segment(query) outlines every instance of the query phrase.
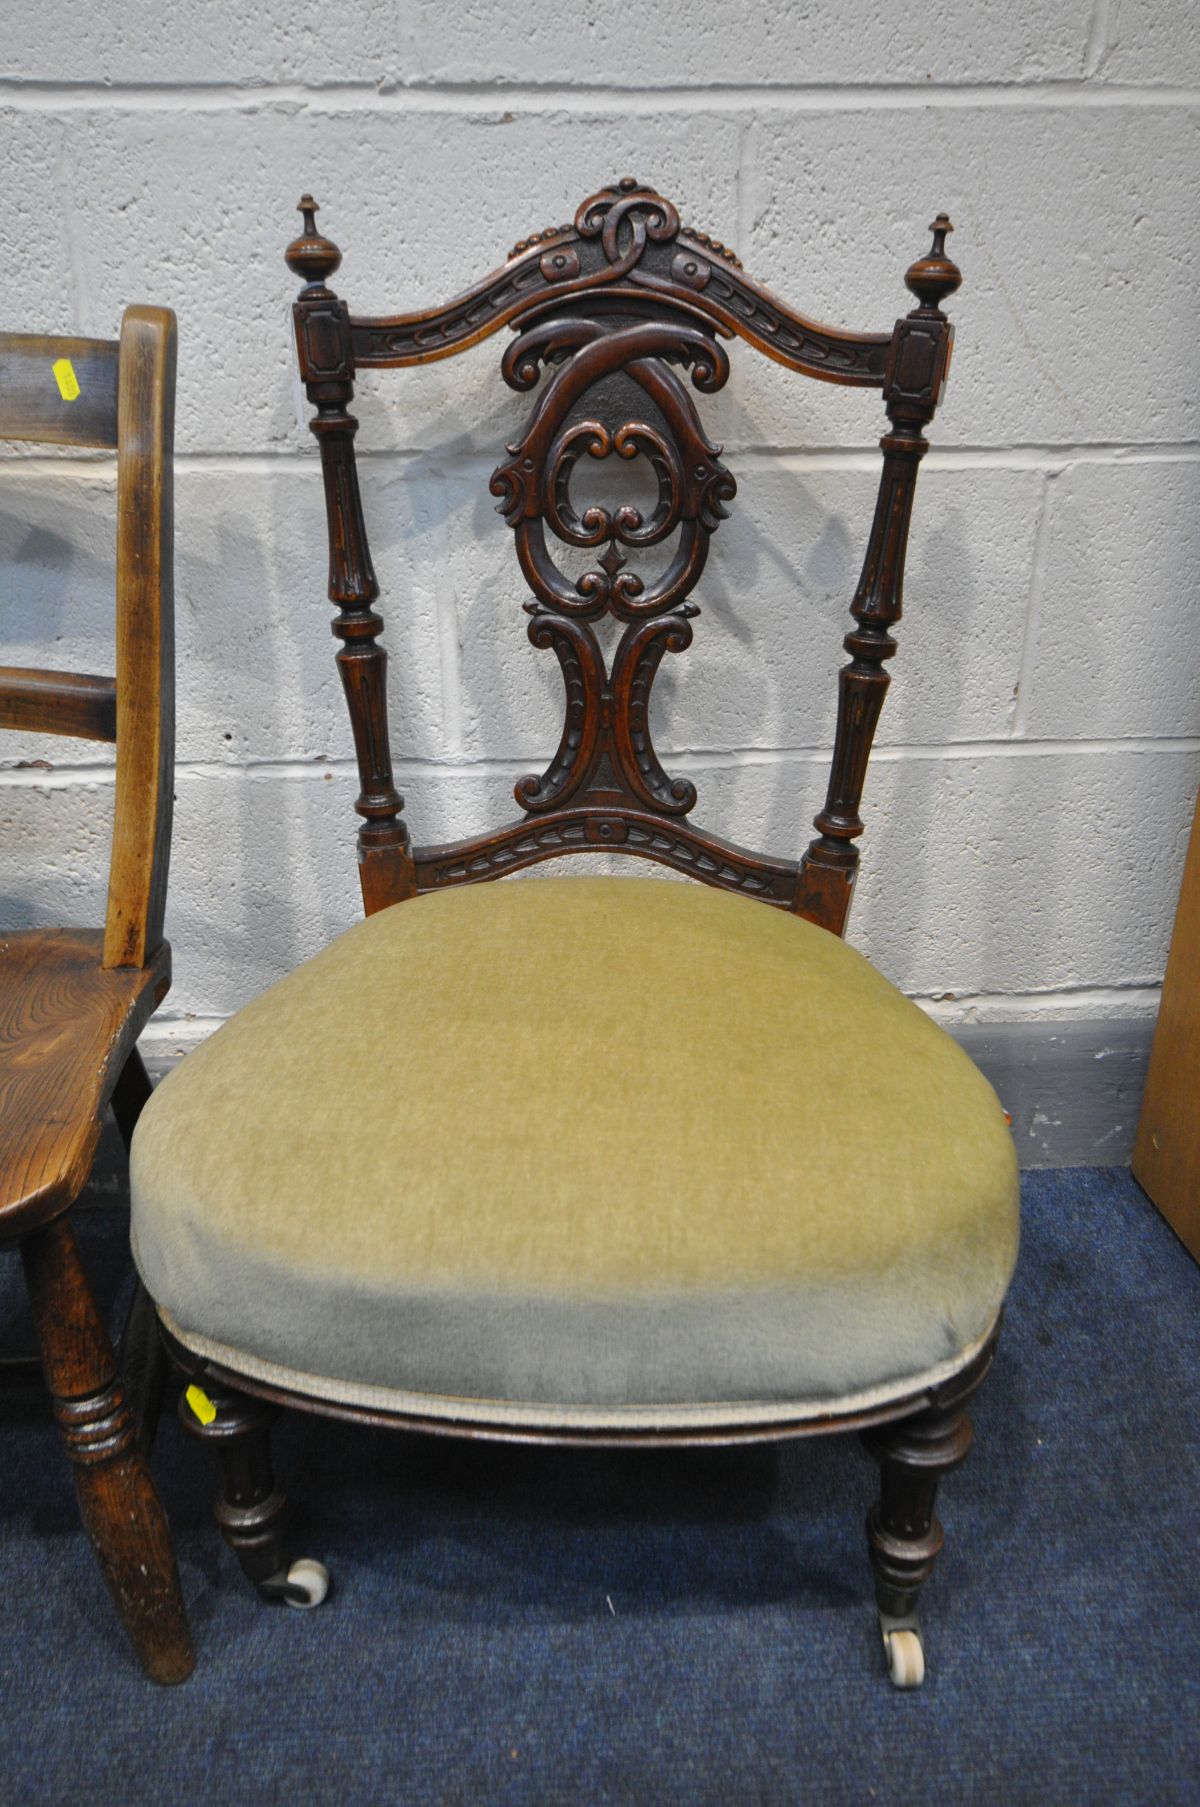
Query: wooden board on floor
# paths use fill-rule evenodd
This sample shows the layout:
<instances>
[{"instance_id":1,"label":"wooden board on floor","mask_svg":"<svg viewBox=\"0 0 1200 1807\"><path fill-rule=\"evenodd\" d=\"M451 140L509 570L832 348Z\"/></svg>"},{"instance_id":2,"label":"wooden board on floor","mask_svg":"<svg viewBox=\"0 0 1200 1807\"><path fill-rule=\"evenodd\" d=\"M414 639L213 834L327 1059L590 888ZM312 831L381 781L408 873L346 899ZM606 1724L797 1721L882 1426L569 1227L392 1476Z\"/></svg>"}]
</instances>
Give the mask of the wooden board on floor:
<instances>
[{"instance_id":1,"label":"wooden board on floor","mask_svg":"<svg viewBox=\"0 0 1200 1807\"><path fill-rule=\"evenodd\" d=\"M1193 1255L1200 1261L1200 805L1192 829L1132 1165L1134 1175Z\"/></svg>"}]
</instances>

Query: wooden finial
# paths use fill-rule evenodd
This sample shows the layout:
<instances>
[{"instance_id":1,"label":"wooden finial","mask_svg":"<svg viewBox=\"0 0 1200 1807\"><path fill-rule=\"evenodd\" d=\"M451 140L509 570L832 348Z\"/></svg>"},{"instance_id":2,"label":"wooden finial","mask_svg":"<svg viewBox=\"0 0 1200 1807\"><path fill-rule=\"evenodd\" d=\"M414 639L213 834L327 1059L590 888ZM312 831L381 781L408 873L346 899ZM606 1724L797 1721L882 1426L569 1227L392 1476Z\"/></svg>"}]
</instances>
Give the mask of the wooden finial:
<instances>
[{"instance_id":1,"label":"wooden finial","mask_svg":"<svg viewBox=\"0 0 1200 1807\"><path fill-rule=\"evenodd\" d=\"M341 265L341 252L335 243L318 233L315 222L315 215L319 208L312 196L306 193L301 198L297 208L303 215L304 229L301 235L289 244L284 257L288 266L309 285L321 285Z\"/></svg>"},{"instance_id":2,"label":"wooden finial","mask_svg":"<svg viewBox=\"0 0 1200 1807\"><path fill-rule=\"evenodd\" d=\"M930 252L910 267L905 276L906 286L918 297L923 309L938 312L941 301L959 289L962 279L958 266L945 254L945 242L947 235L954 230L948 215L943 212L937 215L930 228L934 238Z\"/></svg>"}]
</instances>

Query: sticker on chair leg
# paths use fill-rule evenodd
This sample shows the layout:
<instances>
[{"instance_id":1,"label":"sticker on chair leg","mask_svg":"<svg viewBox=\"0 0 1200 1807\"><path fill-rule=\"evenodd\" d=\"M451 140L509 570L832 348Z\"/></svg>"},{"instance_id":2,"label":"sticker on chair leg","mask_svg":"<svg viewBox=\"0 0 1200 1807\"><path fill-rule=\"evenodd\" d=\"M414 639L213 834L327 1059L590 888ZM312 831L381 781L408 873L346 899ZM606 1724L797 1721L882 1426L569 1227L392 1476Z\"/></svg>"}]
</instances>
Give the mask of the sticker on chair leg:
<instances>
[{"instance_id":1,"label":"sticker on chair leg","mask_svg":"<svg viewBox=\"0 0 1200 1807\"><path fill-rule=\"evenodd\" d=\"M192 1384L186 1389L185 1398L192 1412L201 1424L206 1426L212 1423L217 1415L216 1407L209 1397L199 1386Z\"/></svg>"},{"instance_id":2,"label":"sticker on chair leg","mask_svg":"<svg viewBox=\"0 0 1200 1807\"><path fill-rule=\"evenodd\" d=\"M69 402L77 399L81 392L79 384L70 359L65 357L55 360L52 369L62 399Z\"/></svg>"}]
</instances>

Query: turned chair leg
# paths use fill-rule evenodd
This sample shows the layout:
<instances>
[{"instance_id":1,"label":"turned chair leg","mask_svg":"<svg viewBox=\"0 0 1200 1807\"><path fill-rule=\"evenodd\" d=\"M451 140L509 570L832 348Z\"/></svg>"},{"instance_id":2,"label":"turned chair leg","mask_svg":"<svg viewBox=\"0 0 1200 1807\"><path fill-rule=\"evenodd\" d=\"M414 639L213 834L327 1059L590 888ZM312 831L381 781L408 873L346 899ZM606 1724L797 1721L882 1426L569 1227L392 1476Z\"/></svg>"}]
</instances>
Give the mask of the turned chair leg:
<instances>
[{"instance_id":1,"label":"turned chair leg","mask_svg":"<svg viewBox=\"0 0 1200 1807\"><path fill-rule=\"evenodd\" d=\"M152 1084L140 1053L135 1046L128 1056L115 1083L111 1103L120 1134L128 1151L141 1112L152 1093Z\"/></svg>"},{"instance_id":2,"label":"turned chair leg","mask_svg":"<svg viewBox=\"0 0 1200 1807\"><path fill-rule=\"evenodd\" d=\"M271 1427L280 1409L249 1395L237 1392L203 1376L184 1390L179 1402L179 1415L186 1432L214 1450L220 1471L220 1488L215 1508L216 1521L245 1574L263 1599L301 1607L319 1606L328 1591L328 1574L320 1563L305 1558L286 1567L281 1543L287 1498L276 1485L270 1445Z\"/></svg>"},{"instance_id":3,"label":"turned chair leg","mask_svg":"<svg viewBox=\"0 0 1200 1807\"><path fill-rule=\"evenodd\" d=\"M63 1442L71 1463L82 1520L141 1666L152 1679L165 1683L181 1682L193 1671L194 1658L166 1519L119 1382L113 1353L86 1279L72 1228L62 1217L22 1239L21 1252L38 1331L43 1367Z\"/></svg>"},{"instance_id":4,"label":"turned chair leg","mask_svg":"<svg viewBox=\"0 0 1200 1807\"><path fill-rule=\"evenodd\" d=\"M162 1347L156 1308L139 1277L136 1281L120 1342L119 1361L122 1382L134 1421L139 1446L148 1458L153 1449L168 1378L169 1365Z\"/></svg>"},{"instance_id":5,"label":"turned chair leg","mask_svg":"<svg viewBox=\"0 0 1200 1807\"><path fill-rule=\"evenodd\" d=\"M152 1451L170 1367L159 1334L157 1311L138 1276L119 1347L119 1361L124 1390L134 1416L140 1446L147 1455ZM116 1083L111 1102L118 1128L128 1154L140 1114L152 1092L152 1084L139 1051L135 1046L128 1057Z\"/></svg>"},{"instance_id":6,"label":"turned chair leg","mask_svg":"<svg viewBox=\"0 0 1200 1807\"><path fill-rule=\"evenodd\" d=\"M970 1421L961 1402L869 1429L861 1437L867 1450L881 1466L880 1498L867 1517L867 1534L884 1645L891 1680L899 1687L918 1687L924 1679L924 1649L917 1609L919 1590L930 1575L943 1543L943 1529L934 1509L939 1479L964 1461L973 1441Z\"/></svg>"}]
</instances>

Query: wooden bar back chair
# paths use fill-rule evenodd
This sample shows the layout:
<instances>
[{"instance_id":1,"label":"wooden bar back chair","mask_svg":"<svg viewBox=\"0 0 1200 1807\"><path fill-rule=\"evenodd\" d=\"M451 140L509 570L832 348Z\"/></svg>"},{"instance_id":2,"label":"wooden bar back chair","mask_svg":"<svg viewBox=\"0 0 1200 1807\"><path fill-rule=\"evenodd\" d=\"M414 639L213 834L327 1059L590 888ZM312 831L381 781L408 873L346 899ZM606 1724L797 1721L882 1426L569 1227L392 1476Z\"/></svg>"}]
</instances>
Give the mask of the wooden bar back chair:
<instances>
[{"instance_id":1,"label":"wooden bar back chair","mask_svg":"<svg viewBox=\"0 0 1200 1807\"><path fill-rule=\"evenodd\" d=\"M169 1533L139 1434L67 1215L88 1178L109 1103L127 1144L151 1086L136 1046L139 1033L170 985L170 950L162 934L172 817L174 705L172 459L176 353L175 317L165 308L131 307L124 314L119 342L0 333L0 438L117 450L116 677L0 667L0 727L116 743L115 802L106 917L104 929L54 928L0 933L0 1239L18 1241L37 1324L42 1367L73 1474L83 1522L139 1660L153 1680L176 1683L191 1673L193 1658Z\"/></svg>"},{"instance_id":2,"label":"wooden bar back chair","mask_svg":"<svg viewBox=\"0 0 1200 1807\"><path fill-rule=\"evenodd\" d=\"M324 1593L320 1565L285 1566L267 1430L278 1405L452 1435L599 1445L736 1443L861 1429L883 1475L868 1535L891 1679L910 1686L924 1673L916 1599L941 1544L934 1491L971 1441L965 1403L988 1369L1017 1245L1015 1153L996 1097L956 1044L844 943L868 753L888 682L914 484L949 362L952 332L939 304L960 285L943 215L906 279L919 304L886 333L854 334L818 325L787 308L654 190L627 179L586 199L571 222L518 243L502 267L444 306L383 319L354 316L328 285L341 254L316 228L312 198L286 261L305 282L294 310L296 341L324 470L335 635L361 777L359 867L367 919L226 1023L157 1090L133 1148L135 1252L189 1387L183 1420L222 1460L219 1524L262 1594L307 1605ZM703 428L695 401L724 385L735 338L800 374L881 394L888 417L880 492L846 644L831 782L814 839L799 860L750 852L695 824L696 787L663 771L650 735L650 695L659 663L693 641L696 585L737 486ZM451 845L412 846L389 762L382 624L356 475L351 401L356 371L449 358L508 324L502 376L537 401L490 480L528 587L528 639L557 657L566 689L562 739L546 770L516 784L517 819ZM483 884L556 856L599 850L643 856L703 886L603 877ZM646 461L656 499L645 509L583 504L583 477L611 455ZM553 542L584 552L589 568L572 578ZM609 661L596 628L608 616L620 632Z\"/></svg>"}]
</instances>

